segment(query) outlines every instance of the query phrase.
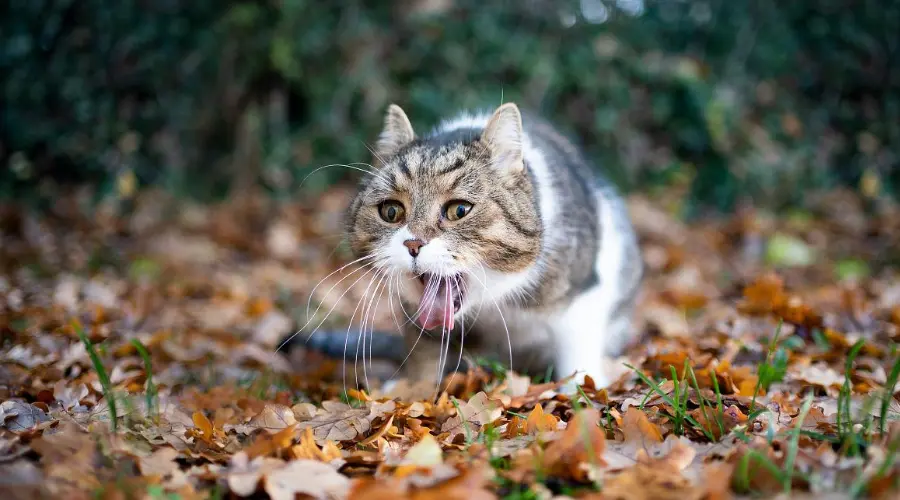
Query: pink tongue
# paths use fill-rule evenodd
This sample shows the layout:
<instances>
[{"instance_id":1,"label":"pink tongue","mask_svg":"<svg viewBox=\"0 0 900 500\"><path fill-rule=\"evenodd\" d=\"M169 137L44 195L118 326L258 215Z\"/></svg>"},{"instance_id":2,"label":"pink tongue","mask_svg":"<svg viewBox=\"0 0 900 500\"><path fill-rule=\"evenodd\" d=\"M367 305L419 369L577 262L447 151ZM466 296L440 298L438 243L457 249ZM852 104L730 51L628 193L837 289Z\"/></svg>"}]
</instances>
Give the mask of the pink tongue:
<instances>
[{"instance_id":1,"label":"pink tongue","mask_svg":"<svg viewBox=\"0 0 900 500\"><path fill-rule=\"evenodd\" d=\"M448 331L453 329L454 323L454 311L452 295L449 292L449 285L446 280L441 279L434 285L426 286L419 308L420 312L417 321L419 325L428 330L441 326Z\"/></svg>"}]
</instances>

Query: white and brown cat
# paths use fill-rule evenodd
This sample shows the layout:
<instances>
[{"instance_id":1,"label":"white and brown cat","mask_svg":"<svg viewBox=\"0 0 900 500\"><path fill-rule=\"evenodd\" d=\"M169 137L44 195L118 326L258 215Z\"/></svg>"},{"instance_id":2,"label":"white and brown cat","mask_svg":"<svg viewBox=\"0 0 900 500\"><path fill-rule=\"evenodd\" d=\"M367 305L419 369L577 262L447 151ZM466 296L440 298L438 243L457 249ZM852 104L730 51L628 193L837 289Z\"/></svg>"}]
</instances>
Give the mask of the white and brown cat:
<instances>
[{"instance_id":1,"label":"white and brown cat","mask_svg":"<svg viewBox=\"0 0 900 500\"><path fill-rule=\"evenodd\" d=\"M600 386L609 383L603 363L633 339L631 317L644 266L625 206L614 188L599 176L576 146L543 120L522 114L515 104L504 104L490 114L465 114L445 122L429 133L418 135L401 107L390 105L376 146L377 170L363 179L347 215L347 237L353 252L389 280L404 306L405 376L418 380L435 380L456 365L456 349L464 349L470 355L493 358L521 372L543 374L550 366L558 378L576 373L579 381L588 373Z\"/></svg>"}]
</instances>

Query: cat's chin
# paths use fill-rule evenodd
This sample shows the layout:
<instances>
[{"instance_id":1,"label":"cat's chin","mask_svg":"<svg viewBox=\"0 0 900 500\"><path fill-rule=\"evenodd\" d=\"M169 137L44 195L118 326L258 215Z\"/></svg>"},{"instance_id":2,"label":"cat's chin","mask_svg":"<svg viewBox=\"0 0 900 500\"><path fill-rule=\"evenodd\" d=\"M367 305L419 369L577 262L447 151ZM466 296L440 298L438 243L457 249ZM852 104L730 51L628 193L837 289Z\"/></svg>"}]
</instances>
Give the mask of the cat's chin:
<instances>
[{"instance_id":1,"label":"cat's chin","mask_svg":"<svg viewBox=\"0 0 900 500\"><path fill-rule=\"evenodd\" d=\"M422 285L422 291L417 312L416 322L423 328L428 330L440 327L449 331L455 326L455 316L463 306L466 296L466 288L465 277L461 275L436 275L428 273L423 273L417 277Z\"/></svg>"}]
</instances>

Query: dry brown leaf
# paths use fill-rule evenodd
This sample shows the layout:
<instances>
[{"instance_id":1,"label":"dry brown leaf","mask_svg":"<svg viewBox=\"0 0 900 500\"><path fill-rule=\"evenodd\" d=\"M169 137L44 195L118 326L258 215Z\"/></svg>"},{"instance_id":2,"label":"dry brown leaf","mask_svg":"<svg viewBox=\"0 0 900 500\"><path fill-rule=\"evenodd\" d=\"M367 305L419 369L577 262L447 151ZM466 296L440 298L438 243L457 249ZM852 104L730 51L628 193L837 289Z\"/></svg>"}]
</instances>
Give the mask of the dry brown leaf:
<instances>
[{"instance_id":1,"label":"dry brown leaf","mask_svg":"<svg viewBox=\"0 0 900 500\"><path fill-rule=\"evenodd\" d=\"M495 494L488 490L489 484L489 467L474 467L469 469L459 471L450 479L435 485L423 488L413 486L403 479L391 477L383 478L363 478L354 480L348 499L354 500L493 500L497 498Z\"/></svg>"},{"instance_id":2,"label":"dry brown leaf","mask_svg":"<svg viewBox=\"0 0 900 500\"><path fill-rule=\"evenodd\" d=\"M259 428L271 433L276 433L284 429L297 423L294 413L291 408L284 405L269 404L264 407L262 411L251 419L248 423L249 426Z\"/></svg>"},{"instance_id":3,"label":"dry brown leaf","mask_svg":"<svg viewBox=\"0 0 900 500\"><path fill-rule=\"evenodd\" d=\"M545 414L541 405L539 403L529 414L526 421L526 429L528 433L547 432L556 430L559 419L551 414Z\"/></svg>"},{"instance_id":4,"label":"dry brown leaf","mask_svg":"<svg viewBox=\"0 0 900 500\"><path fill-rule=\"evenodd\" d=\"M626 500L700 500L703 496L703 490L693 485L686 478L667 470L660 470L645 464L639 463L604 481L601 498L612 498Z\"/></svg>"},{"instance_id":5,"label":"dry brown leaf","mask_svg":"<svg viewBox=\"0 0 900 500\"><path fill-rule=\"evenodd\" d=\"M40 455L48 489L57 499L73 495L78 496L79 492L92 491L99 487L101 483L97 477L95 467L99 462L97 442L89 435L70 423L64 423L53 433L46 433L32 443L32 448Z\"/></svg>"},{"instance_id":6,"label":"dry brown leaf","mask_svg":"<svg viewBox=\"0 0 900 500\"><path fill-rule=\"evenodd\" d=\"M348 496L351 481L345 476L337 472L334 467L319 461L300 459L290 462L285 466L270 472L264 478L264 488L272 500L293 500L299 495L306 496L318 500L344 499Z\"/></svg>"},{"instance_id":7,"label":"dry brown leaf","mask_svg":"<svg viewBox=\"0 0 900 500\"><path fill-rule=\"evenodd\" d=\"M19 433L28 432L43 423L50 421L50 417L41 409L35 406L21 401L13 400L8 400L0 404L0 425L15 433Z\"/></svg>"},{"instance_id":8,"label":"dry brown leaf","mask_svg":"<svg viewBox=\"0 0 900 500\"><path fill-rule=\"evenodd\" d=\"M287 449L291 446L294 436L294 424L272 434L265 433L258 435L252 445L245 449L246 453L251 459L260 456L266 456L279 453L283 450Z\"/></svg>"},{"instance_id":9,"label":"dry brown leaf","mask_svg":"<svg viewBox=\"0 0 900 500\"><path fill-rule=\"evenodd\" d=\"M376 418L380 418L396 409L396 405L391 401L387 403L367 402L365 406L360 408L354 408L346 404L332 401L325 401L315 417L310 420L298 423L299 428L312 428L317 443L322 446L328 441L349 441L367 433L371 427L371 422Z\"/></svg>"},{"instance_id":10,"label":"dry brown leaf","mask_svg":"<svg viewBox=\"0 0 900 500\"><path fill-rule=\"evenodd\" d=\"M528 393L528 390L531 385L531 379L527 376L518 374L512 371L507 371L505 379L505 384L504 393L512 397L518 397L523 396Z\"/></svg>"},{"instance_id":11,"label":"dry brown leaf","mask_svg":"<svg viewBox=\"0 0 900 500\"><path fill-rule=\"evenodd\" d=\"M596 409L583 409L568 424L559 439L551 442L544 452L542 458L543 468L547 473L585 483L588 478L588 469L584 465L598 467L604 464L602 457L606 446L605 432L600 428L600 415Z\"/></svg>"},{"instance_id":12,"label":"dry brown leaf","mask_svg":"<svg viewBox=\"0 0 900 500\"><path fill-rule=\"evenodd\" d=\"M317 445L311 428L305 428L302 433L298 444L293 447L292 450L294 457L298 459L308 459L317 460L325 462L332 462L341 458L342 454L333 441L328 441L321 448Z\"/></svg>"},{"instance_id":13,"label":"dry brown leaf","mask_svg":"<svg viewBox=\"0 0 900 500\"><path fill-rule=\"evenodd\" d=\"M450 432L451 436L465 432L465 426L471 427L470 432L477 432L482 426L495 421L500 418L503 412L503 408L499 401L490 399L487 394L482 391L475 394L466 402L459 404L458 414L445 421L441 428L441 432Z\"/></svg>"},{"instance_id":14,"label":"dry brown leaf","mask_svg":"<svg viewBox=\"0 0 900 500\"><path fill-rule=\"evenodd\" d=\"M228 468L222 474L226 479L228 486L232 493L242 497L251 496L258 488L261 479L267 474L284 466L285 462L283 460L259 456L251 461L245 452L239 452L233 455Z\"/></svg>"},{"instance_id":15,"label":"dry brown leaf","mask_svg":"<svg viewBox=\"0 0 900 500\"><path fill-rule=\"evenodd\" d=\"M424 436L421 440L408 450L401 463L403 465L410 465L418 467L433 467L443 464L443 453L440 446L431 434Z\"/></svg>"},{"instance_id":16,"label":"dry brown leaf","mask_svg":"<svg viewBox=\"0 0 900 500\"><path fill-rule=\"evenodd\" d=\"M625 412L622 418L623 422L623 431L626 442L638 442L647 445L651 443L658 443L663 441L662 434L658 426L650 422L646 414L641 410L635 407L629 407Z\"/></svg>"}]
</instances>

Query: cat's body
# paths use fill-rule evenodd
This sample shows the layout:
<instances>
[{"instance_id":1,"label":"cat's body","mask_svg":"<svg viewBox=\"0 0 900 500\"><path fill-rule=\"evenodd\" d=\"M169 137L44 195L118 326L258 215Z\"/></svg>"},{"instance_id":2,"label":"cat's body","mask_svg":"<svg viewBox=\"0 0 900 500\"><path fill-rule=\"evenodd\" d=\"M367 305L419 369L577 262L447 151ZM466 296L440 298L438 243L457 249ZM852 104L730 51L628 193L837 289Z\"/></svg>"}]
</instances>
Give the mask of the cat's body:
<instances>
[{"instance_id":1,"label":"cat's body","mask_svg":"<svg viewBox=\"0 0 900 500\"><path fill-rule=\"evenodd\" d=\"M557 377L589 373L598 384L607 384L603 357L616 354L632 338L631 315L642 272L641 257L624 204L615 190L597 175L577 148L545 122L527 115L524 121L515 105L506 104L492 114L463 115L444 123L428 135L417 137L400 107L391 106L376 150L381 164L375 174L366 178L348 214L348 238L358 257L371 259L406 305L403 329L409 356L404 365L408 377L432 379L455 367L460 344L470 354L512 363L513 370L542 374L551 364Z\"/></svg>"}]
</instances>

